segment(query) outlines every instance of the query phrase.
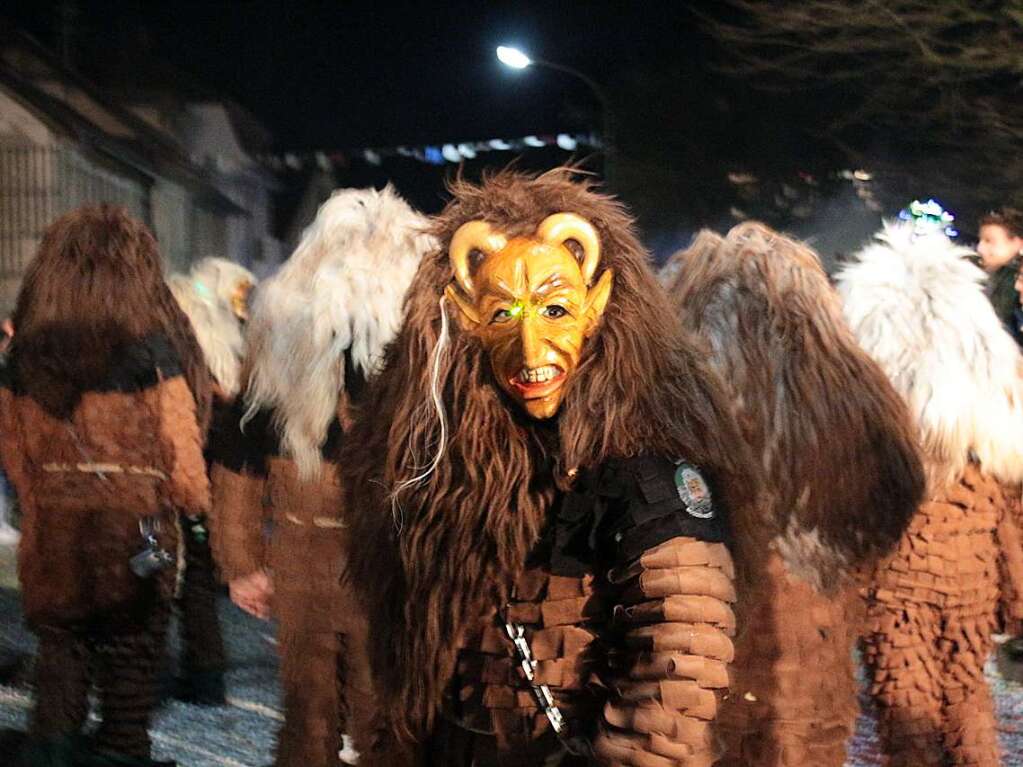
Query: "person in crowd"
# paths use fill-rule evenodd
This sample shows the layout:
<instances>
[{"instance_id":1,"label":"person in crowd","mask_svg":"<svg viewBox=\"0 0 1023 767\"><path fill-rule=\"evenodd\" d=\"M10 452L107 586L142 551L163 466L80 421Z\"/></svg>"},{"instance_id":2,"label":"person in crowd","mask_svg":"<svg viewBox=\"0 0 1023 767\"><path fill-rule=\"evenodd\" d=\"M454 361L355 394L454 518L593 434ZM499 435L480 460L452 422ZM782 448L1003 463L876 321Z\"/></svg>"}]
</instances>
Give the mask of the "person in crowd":
<instances>
[{"instance_id":1,"label":"person in crowd","mask_svg":"<svg viewBox=\"0 0 1023 767\"><path fill-rule=\"evenodd\" d=\"M196 262L187 274L174 274L167 280L172 292L189 319L214 380L212 417L207 442L207 456L215 454L221 442L234 440L230 431L238 429L237 421L232 422L232 406L238 394L245 351L243 332L247 314L247 299L257 280L249 270L227 259L208 257ZM219 706L226 703L225 675L227 660L217 609L218 586L209 541L208 521L204 516L188 517L183 515L180 520L185 543L186 567L177 603L181 641L181 655L174 694L183 701L203 705Z\"/></svg>"},{"instance_id":2,"label":"person in crowd","mask_svg":"<svg viewBox=\"0 0 1023 767\"><path fill-rule=\"evenodd\" d=\"M953 243L941 232L915 233L909 225L891 224L836 276L844 313L863 348L881 365L913 415L928 477L928 493L894 552L877 565L866 593L867 603L864 655L880 717L881 744L889 767L996 767L1001 764L993 703L983 671L998 627L1018 635L1023 619L1023 548L1021 542L1020 482L1023 477L1023 359L982 290L983 274L969 261L970 251Z\"/></svg>"},{"instance_id":3,"label":"person in crowd","mask_svg":"<svg viewBox=\"0 0 1023 767\"><path fill-rule=\"evenodd\" d=\"M719 767L843 767L858 711L853 652L863 612L852 571L869 567L895 546L923 496L925 479L908 410L880 368L862 350L842 317L840 302L815 253L807 246L753 222L737 226L724 237L705 230L666 267L675 275L666 288L681 324L706 342L710 359L729 388L751 449L762 458L773 492L764 494L759 509L765 527L790 515L801 523L779 529L773 540L741 562L753 586L740 617L730 695L722 704L716 730L726 746Z\"/></svg>"},{"instance_id":4,"label":"person in crowd","mask_svg":"<svg viewBox=\"0 0 1023 767\"><path fill-rule=\"evenodd\" d=\"M352 762L361 748L358 737L360 717L373 709L365 641L365 625L341 576L348 550L354 543L341 518L345 466L340 460L352 409L359 401L365 379L377 370L385 347L400 326L404 294L422 255L433 242L423 231L426 221L389 187L382 189L339 189L320 209L292 256L257 292L246 331L247 355L244 404L239 400L235 423L244 410L249 411L214 449L212 539L214 554L235 603L260 618L277 617L285 721L278 736L276 767L336 767L339 753ZM373 765L367 754L358 763Z\"/></svg>"},{"instance_id":5,"label":"person in crowd","mask_svg":"<svg viewBox=\"0 0 1023 767\"><path fill-rule=\"evenodd\" d=\"M989 213L980 219L977 250L982 268L989 275L985 291L999 319L1009 330L1018 344L1023 344L1023 334L1019 329L1015 314L1020 305L1021 294L1017 284L1020 267L1023 261L1020 257L1023 252L1023 211L1007 207Z\"/></svg>"},{"instance_id":6,"label":"person in crowd","mask_svg":"<svg viewBox=\"0 0 1023 767\"><path fill-rule=\"evenodd\" d=\"M24 278L13 319L17 329L0 395L0 461L18 494L23 522L18 561L24 616L38 638L34 700L28 740L17 759L27 767L152 767L149 726L171 601L182 566L178 514L204 514L209 508L209 487L201 449L210 405L210 385L202 354L187 321L164 282L156 242L146 227L119 208L104 205L77 209L49 226ZM91 684L98 690L102 721L94 733L85 734Z\"/></svg>"}]
</instances>

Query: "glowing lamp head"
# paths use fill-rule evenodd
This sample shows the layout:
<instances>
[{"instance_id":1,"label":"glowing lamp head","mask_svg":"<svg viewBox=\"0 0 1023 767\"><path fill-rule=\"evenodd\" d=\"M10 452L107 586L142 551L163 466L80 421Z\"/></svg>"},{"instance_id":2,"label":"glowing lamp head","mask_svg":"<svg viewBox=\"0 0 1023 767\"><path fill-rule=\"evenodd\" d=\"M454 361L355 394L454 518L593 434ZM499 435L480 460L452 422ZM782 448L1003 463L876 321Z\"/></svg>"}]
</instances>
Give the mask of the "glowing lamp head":
<instances>
[{"instance_id":1,"label":"glowing lamp head","mask_svg":"<svg viewBox=\"0 0 1023 767\"><path fill-rule=\"evenodd\" d=\"M500 62L509 67L515 69L523 69L529 66L532 62L528 55L519 49L511 46L499 46L496 50L496 55Z\"/></svg>"}]
</instances>

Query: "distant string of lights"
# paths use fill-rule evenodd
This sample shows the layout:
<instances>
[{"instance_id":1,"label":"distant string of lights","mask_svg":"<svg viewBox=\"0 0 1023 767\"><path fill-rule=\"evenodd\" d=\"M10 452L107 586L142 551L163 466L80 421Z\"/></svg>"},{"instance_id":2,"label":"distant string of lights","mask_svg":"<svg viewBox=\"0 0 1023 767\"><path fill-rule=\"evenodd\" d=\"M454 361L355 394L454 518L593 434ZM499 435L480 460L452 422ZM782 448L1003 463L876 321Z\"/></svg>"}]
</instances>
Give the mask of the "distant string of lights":
<instances>
[{"instance_id":1,"label":"distant string of lights","mask_svg":"<svg viewBox=\"0 0 1023 767\"><path fill-rule=\"evenodd\" d=\"M457 164L491 152L519 152L531 149L555 147L568 152L583 150L601 150L602 143L599 137L591 133L576 134L558 133L557 134L533 135L512 139L497 138L483 141L453 142L439 144L417 145L404 145L382 148L366 148L351 150L322 150L307 152L290 152L262 157L263 161L274 170L302 170L315 166L325 170L347 165L354 159L360 159L372 165L379 166L386 159L396 157L412 158L425 164L440 166L447 164Z\"/></svg>"}]
</instances>

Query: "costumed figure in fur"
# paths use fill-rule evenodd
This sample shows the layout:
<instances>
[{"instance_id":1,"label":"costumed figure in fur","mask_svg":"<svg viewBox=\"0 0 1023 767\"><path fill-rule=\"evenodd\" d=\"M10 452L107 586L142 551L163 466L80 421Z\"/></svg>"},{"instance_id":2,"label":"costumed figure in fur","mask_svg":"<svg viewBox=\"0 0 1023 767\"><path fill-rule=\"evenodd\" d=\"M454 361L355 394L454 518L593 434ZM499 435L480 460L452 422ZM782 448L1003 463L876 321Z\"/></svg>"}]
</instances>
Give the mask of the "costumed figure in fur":
<instances>
[{"instance_id":1,"label":"costumed figure in fur","mask_svg":"<svg viewBox=\"0 0 1023 767\"><path fill-rule=\"evenodd\" d=\"M339 578L350 538L341 521L343 466L339 461L349 409L359 396L364 379L377 370L384 348L400 327L403 296L421 257L433 241L424 231L426 222L389 187L383 190L339 190L323 205L295 251L275 276L259 285L247 331L247 415L233 432L236 446L225 443L213 466L214 504L213 551L235 602L255 615L278 618L285 721L278 740L277 767L325 767L337 765L339 751L352 755L340 732L358 729L353 719L372 708L363 701L372 698L365 646L365 627ZM341 686L350 707L342 710Z\"/></svg>"},{"instance_id":2,"label":"costumed figure in fur","mask_svg":"<svg viewBox=\"0 0 1023 767\"><path fill-rule=\"evenodd\" d=\"M207 456L218 453L217 443L226 439L235 445L238 441L224 431L239 429L232 405L239 391L245 348L243 332L248 313L246 300L257 280L250 271L238 264L221 258L204 258L192 266L189 274L174 274L167 280L172 292L191 323L214 381L212 419L207 441ZM206 705L224 705L226 657L216 606L217 588L206 517L184 517L180 520L185 542L186 568L178 603L182 650L175 695L184 701Z\"/></svg>"},{"instance_id":3,"label":"costumed figure in fur","mask_svg":"<svg viewBox=\"0 0 1023 767\"><path fill-rule=\"evenodd\" d=\"M149 717L157 697L156 677L163 650L170 601L182 564L178 514L203 515L209 508L209 487L201 445L210 406L210 383L199 345L163 278L156 242L145 226L117 208L106 205L79 209L59 219L48 228L24 279L13 321L19 330L11 348L8 379L0 389L0 459L20 498L23 525L18 565L26 620L39 638L29 742L21 756L22 764L55 767L75 765L150 765ZM103 722L91 737L84 737L91 682L97 687Z\"/></svg>"},{"instance_id":4,"label":"costumed figure in fur","mask_svg":"<svg viewBox=\"0 0 1023 767\"><path fill-rule=\"evenodd\" d=\"M409 290L405 323L361 409L344 455L350 534L362 544L350 554L350 581L369 611L379 720L371 753L422 752L416 763L449 767L540 764L711 765L718 754L710 726L728 684L736 594L729 540L748 540L739 511L756 491L758 473L731 412L726 389L696 344L683 335L622 206L561 169L536 177L504 171L481 184L454 183L452 200L434 224L441 246L425 258Z\"/></svg>"},{"instance_id":5,"label":"costumed figure in fur","mask_svg":"<svg viewBox=\"0 0 1023 767\"><path fill-rule=\"evenodd\" d=\"M765 526L775 531L770 545L743 560L753 586L741 615L730 695L721 708L717 729L727 749L719 765L734 767L842 767L858 711L852 652L861 624L861 599L847 577L854 568L869 567L894 548L925 492L924 475L908 410L882 371L859 346L842 316L840 301L812 250L755 222L737 226L723 238L707 230L666 265L669 296L685 327L705 339L713 366L728 383L748 445L761 460L765 481L758 509Z\"/></svg>"},{"instance_id":6,"label":"costumed figure in fur","mask_svg":"<svg viewBox=\"0 0 1023 767\"><path fill-rule=\"evenodd\" d=\"M971 254L939 233L915 234L912 225L890 225L837 276L846 318L864 349L880 364L914 416L928 476L928 498L919 508L895 552L879 564L868 592L864 657L872 679L872 693L880 709L882 743L888 766L903 767L951 764L990 767L1000 764L991 696L983 672L996 625L1018 634L1023 613L1023 552L1020 541L1019 483L1023 476L1023 389L1020 354L983 294L983 274L966 259Z\"/></svg>"}]
</instances>

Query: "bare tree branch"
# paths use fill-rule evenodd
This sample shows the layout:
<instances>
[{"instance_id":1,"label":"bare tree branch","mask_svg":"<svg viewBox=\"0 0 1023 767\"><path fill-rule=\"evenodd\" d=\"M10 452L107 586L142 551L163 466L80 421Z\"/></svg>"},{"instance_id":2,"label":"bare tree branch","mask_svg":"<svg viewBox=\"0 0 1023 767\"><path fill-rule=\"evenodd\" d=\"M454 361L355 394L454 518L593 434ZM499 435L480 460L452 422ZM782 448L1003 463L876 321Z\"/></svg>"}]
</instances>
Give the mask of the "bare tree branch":
<instances>
[{"instance_id":1,"label":"bare tree branch","mask_svg":"<svg viewBox=\"0 0 1023 767\"><path fill-rule=\"evenodd\" d=\"M901 138L909 145L949 155L942 170L984 180L983 185L1022 195L1023 167L1023 0L726 0L724 13L694 12L705 30L720 44L721 55L717 67L722 73L741 78L756 88L776 92L805 90L809 96L825 93L841 94L841 107L822 115L822 124L812 128L851 155L865 157L879 132Z\"/></svg>"}]
</instances>

